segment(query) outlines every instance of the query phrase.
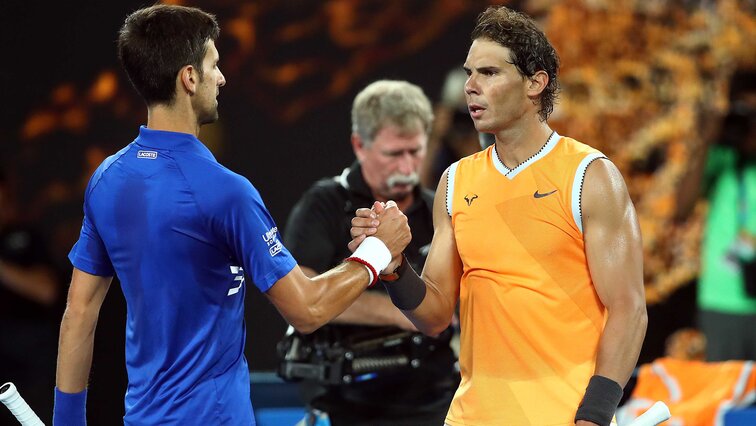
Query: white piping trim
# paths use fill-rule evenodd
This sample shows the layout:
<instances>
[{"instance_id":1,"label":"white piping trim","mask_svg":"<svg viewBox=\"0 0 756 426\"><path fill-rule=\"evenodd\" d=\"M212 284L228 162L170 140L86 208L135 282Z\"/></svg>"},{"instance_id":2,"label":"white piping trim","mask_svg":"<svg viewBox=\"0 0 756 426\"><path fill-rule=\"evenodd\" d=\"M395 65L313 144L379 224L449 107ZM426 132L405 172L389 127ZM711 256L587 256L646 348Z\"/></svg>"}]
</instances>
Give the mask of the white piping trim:
<instances>
[{"instance_id":1,"label":"white piping trim","mask_svg":"<svg viewBox=\"0 0 756 426\"><path fill-rule=\"evenodd\" d=\"M493 152L493 165L500 173L511 180L530 165L551 152L561 137L556 131L553 131L546 143L537 153L512 169L507 168L500 159L496 150L496 146L494 143Z\"/></svg>"},{"instance_id":2,"label":"white piping trim","mask_svg":"<svg viewBox=\"0 0 756 426\"><path fill-rule=\"evenodd\" d=\"M493 150L492 154L493 162L494 167L503 175L506 177L509 173L511 170L504 165L501 161L498 154L496 149L496 145L494 143L492 150Z\"/></svg>"},{"instance_id":3,"label":"white piping trim","mask_svg":"<svg viewBox=\"0 0 756 426\"><path fill-rule=\"evenodd\" d=\"M456 169L458 165L459 161L457 161L449 166L447 174L446 204L447 212L450 218L452 215L452 209L455 179Z\"/></svg>"},{"instance_id":4,"label":"white piping trim","mask_svg":"<svg viewBox=\"0 0 756 426\"><path fill-rule=\"evenodd\" d=\"M667 388L670 396L669 403L676 403L680 401L682 397L682 391L676 379L667 373L667 372L663 365L657 362L653 362L651 366L652 371L660 378Z\"/></svg>"},{"instance_id":5,"label":"white piping trim","mask_svg":"<svg viewBox=\"0 0 756 426\"><path fill-rule=\"evenodd\" d=\"M349 185L347 179L350 170L349 168L345 168L339 176L335 176L334 178L341 186L347 190L349 190Z\"/></svg>"},{"instance_id":6,"label":"white piping trim","mask_svg":"<svg viewBox=\"0 0 756 426\"><path fill-rule=\"evenodd\" d=\"M603 153L598 152L589 154L581 161L576 170L575 177L572 188L571 204L573 219L581 234L583 232L582 219L581 196L586 170L590 163L599 158L606 158Z\"/></svg>"},{"instance_id":7,"label":"white piping trim","mask_svg":"<svg viewBox=\"0 0 756 426\"><path fill-rule=\"evenodd\" d=\"M741 401L741 397L744 392L753 369L753 362L750 361L745 362L734 388L732 398L724 401L718 407L714 423L716 426L720 426L724 425L724 418L726 413L736 406L743 406L746 401ZM752 392L745 396L746 400L753 397Z\"/></svg>"}]
</instances>

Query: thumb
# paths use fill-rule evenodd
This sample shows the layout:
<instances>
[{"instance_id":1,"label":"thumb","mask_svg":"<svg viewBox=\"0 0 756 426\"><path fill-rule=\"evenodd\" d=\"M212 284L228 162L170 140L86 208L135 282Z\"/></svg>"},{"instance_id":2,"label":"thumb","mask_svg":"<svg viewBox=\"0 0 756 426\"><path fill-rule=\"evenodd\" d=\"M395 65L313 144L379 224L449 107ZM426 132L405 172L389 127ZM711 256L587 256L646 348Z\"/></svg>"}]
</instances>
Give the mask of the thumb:
<instances>
[{"instance_id":1,"label":"thumb","mask_svg":"<svg viewBox=\"0 0 756 426\"><path fill-rule=\"evenodd\" d=\"M383 212L385 208L383 203L378 201L375 201L372 207L372 210L377 214L379 214Z\"/></svg>"}]
</instances>

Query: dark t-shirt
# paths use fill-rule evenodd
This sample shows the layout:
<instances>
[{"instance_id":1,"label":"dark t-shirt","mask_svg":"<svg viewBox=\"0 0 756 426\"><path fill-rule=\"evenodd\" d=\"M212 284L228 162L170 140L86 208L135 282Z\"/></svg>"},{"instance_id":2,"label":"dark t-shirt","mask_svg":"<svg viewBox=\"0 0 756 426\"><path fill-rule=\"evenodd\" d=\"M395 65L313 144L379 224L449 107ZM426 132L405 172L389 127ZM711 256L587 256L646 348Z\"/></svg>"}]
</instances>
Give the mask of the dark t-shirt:
<instances>
[{"instance_id":1,"label":"dark t-shirt","mask_svg":"<svg viewBox=\"0 0 756 426\"><path fill-rule=\"evenodd\" d=\"M285 229L284 242L300 265L308 267L321 273L337 265L350 255L347 245L351 238L350 234L351 220L356 209L371 206L374 199L363 177L359 164L355 163L340 176L319 180L305 193L292 210ZM400 414L413 412L446 410L459 380L454 365L456 360L447 340L452 331L448 329L438 346L427 358L423 359L419 368L407 367L365 382L319 389L322 394L310 402L314 407L332 413L345 410L352 412L380 407L380 415ZM420 272L427 256L433 234L432 214L433 192L417 187L414 194L415 202L405 211L412 233L412 240L405 250L405 255L415 270ZM361 334L401 331L399 328L335 324L329 324L315 332L345 339ZM377 285L369 291L385 292L383 286Z\"/></svg>"}]
</instances>

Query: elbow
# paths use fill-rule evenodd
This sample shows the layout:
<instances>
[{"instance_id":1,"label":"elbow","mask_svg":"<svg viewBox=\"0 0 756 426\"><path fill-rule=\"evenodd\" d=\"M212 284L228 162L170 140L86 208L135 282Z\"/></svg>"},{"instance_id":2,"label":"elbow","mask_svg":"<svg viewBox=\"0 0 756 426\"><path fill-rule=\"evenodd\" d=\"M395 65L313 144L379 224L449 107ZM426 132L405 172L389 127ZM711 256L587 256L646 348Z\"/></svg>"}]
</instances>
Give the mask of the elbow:
<instances>
[{"instance_id":1,"label":"elbow","mask_svg":"<svg viewBox=\"0 0 756 426\"><path fill-rule=\"evenodd\" d=\"M426 335L431 337L435 337L439 335L451 325L452 315L434 318L433 320L424 322L414 321L413 322L420 332Z\"/></svg>"},{"instance_id":2,"label":"elbow","mask_svg":"<svg viewBox=\"0 0 756 426\"><path fill-rule=\"evenodd\" d=\"M648 322L647 307L645 301L642 297L635 298L624 305L620 311L622 320L625 323L632 326L636 330L643 333L645 335L647 328Z\"/></svg>"},{"instance_id":3,"label":"elbow","mask_svg":"<svg viewBox=\"0 0 756 426\"><path fill-rule=\"evenodd\" d=\"M644 296L640 295L639 297L635 297L632 302L631 307L633 315L637 321L638 325L642 325L644 329L647 327L648 319L647 310L647 306L646 301Z\"/></svg>"},{"instance_id":4,"label":"elbow","mask_svg":"<svg viewBox=\"0 0 756 426\"><path fill-rule=\"evenodd\" d=\"M639 329L642 329L644 336L647 329L648 321L648 316L645 301L644 301L638 305L635 310L636 322Z\"/></svg>"},{"instance_id":5,"label":"elbow","mask_svg":"<svg viewBox=\"0 0 756 426\"><path fill-rule=\"evenodd\" d=\"M323 312L316 307L307 307L302 315L292 318L290 325L302 334L308 334L312 333L327 323L328 321Z\"/></svg>"},{"instance_id":6,"label":"elbow","mask_svg":"<svg viewBox=\"0 0 756 426\"><path fill-rule=\"evenodd\" d=\"M82 331L88 334L93 333L97 322L98 316L97 312L92 312L83 307L73 305L69 304L65 309L61 323L61 333L70 331L71 330L77 330Z\"/></svg>"},{"instance_id":7,"label":"elbow","mask_svg":"<svg viewBox=\"0 0 756 426\"><path fill-rule=\"evenodd\" d=\"M291 324L297 332L305 335L310 334L322 326L315 323L311 323L299 322Z\"/></svg>"},{"instance_id":8,"label":"elbow","mask_svg":"<svg viewBox=\"0 0 756 426\"><path fill-rule=\"evenodd\" d=\"M436 337L442 333L449 325L448 323L444 325L435 325L420 327L417 329L424 334L430 337Z\"/></svg>"}]
</instances>

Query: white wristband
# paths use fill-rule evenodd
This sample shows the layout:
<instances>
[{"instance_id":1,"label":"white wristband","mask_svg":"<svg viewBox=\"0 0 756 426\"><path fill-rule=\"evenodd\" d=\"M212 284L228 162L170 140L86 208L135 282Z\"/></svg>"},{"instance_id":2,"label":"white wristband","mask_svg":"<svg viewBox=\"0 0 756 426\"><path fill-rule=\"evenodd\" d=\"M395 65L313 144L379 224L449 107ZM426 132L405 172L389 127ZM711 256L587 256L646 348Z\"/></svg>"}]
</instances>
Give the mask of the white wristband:
<instances>
[{"instance_id":1,"label":"white wristband","mask_svg":"<svg viewBox=\"0 0 756 426\"><path fill-rule=\"evenodd\" d=\"M366 265L363 265L367 271L369 275L369 287L375 281L375 277L370 267Z\"/></svg>"},{"instance_id":2,"label":"white wristband","mask_svg":"<svg viewBox=\"0 0 756 426\"><path fill-rule=\"evenodd\" d=\"M370 236L364 240L353 254L352 257L356 257L361 259L370 264L375 270L379 274L387 267L390 262L392 257L390 251L380 239L376 237Z\"/></svg>"}]
</instances>

